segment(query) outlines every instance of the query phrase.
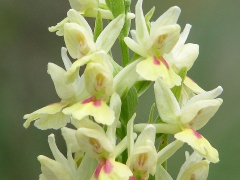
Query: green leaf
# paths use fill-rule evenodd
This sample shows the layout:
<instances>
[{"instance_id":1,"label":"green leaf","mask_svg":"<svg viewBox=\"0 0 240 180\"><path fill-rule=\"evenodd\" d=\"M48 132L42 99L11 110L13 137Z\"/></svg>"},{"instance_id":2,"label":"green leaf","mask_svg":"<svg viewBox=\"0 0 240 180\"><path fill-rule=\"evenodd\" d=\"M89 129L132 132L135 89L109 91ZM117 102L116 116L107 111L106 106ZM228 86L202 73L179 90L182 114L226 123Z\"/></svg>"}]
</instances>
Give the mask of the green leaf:
<instances>
[{"instance_id":1,"label":"green leaf","mask_svg":"<svg viewBox=\"0 0 240 180\"><path fill-rule=\"evenodd\" d=\"M159 114L155 119L154 122L155 124L164 123L166 123L160 118Z\"/></svg>"},{"instance_id":2,"label":"green leaf","mask_svg":"<svg viewBox=\"0 0 240 180\"><path fill-rule=\"evenodd\" d=\"M155 124L166 123L164 122L163 122L159 115L155 118L154 123ZM156 139L157 140L164 135L162 134L164 133L157 133L156 136L155 140Z\"/></svg>"},{"instance_id":3,"label":"green leaf","mask_svg":"<svg viewBox=\"0 0 240 180\"><path fill-rule=\"evenodd\" d=\"M178 75L181 77L182 81L180 86L176 86L171 89L171 90L176 98L178 102L180 101L182 88L184 80L187 74L187 68L183 68L179 71Z\"/></svg>"},{"instance_id":4,"label":"green leaf","mask_svg":"<svg viewBox=\"0 0 240 180\"><path fill-rule=\"evenodd\" d=\"M106 0L106 3L109 9L112 13L114 17L117 17L118 15L123 14L125 13L125 9L124 0Z\"/></svg>"},{"instance_id":5,"label":"green leaf","mask_svg":"<svg viewBox=\"0 0 240 180\"><path fill-rule=\"evenodd\" d=\"M155 107L155 103L153 103L153 106L152 104L151 109L149 115L149 119L148 123L151 124L153 123L154 111Z\"/></svg>"},{"instance_id":6,"label":"green leaf","mask_svg":"<svg viewBox=\"0 0 240 180\"><path fill-rule=\"evenodd\" d=\"M150 31L151 27L151 25L150 20L155 10L155 5L145 16L146 26L147 24L148 31Z\"/></svg>"},{"instance_id":7,"label":"green leaf","mask_svg":"<svg viewBox=\"0 0 240 180\"><path fill-rule=\"evenodd\" d=\"M95 43L98 37L101 33L103 29L103 25L101 16L101 12L100 14L99 10L95 21L94 36L94 41Z\"/></svg>"},{"instance_id":8,"label":"green leaf","mask_svg":"<svg viewBox=\"0 0 240 180\"><path fill-rule=\"evenodd\" d=\"M128 36L128 31L126 34L126 28L125 26L127 26L126 22L124 26L123 28L121 34L120 32L119 41L120 45L122 54L122 66L125 67L129 62L129 49L125 42L124 41L124 37ZM127 21L129 21L128 19Z\"/></svg>"},{"instance_id":9,"label":"green leaf","mask_svg":"<svg viewBox=\"0 0 240 180\"><path fill-rule=\"evenodd\" d=\"M162 150L162 149L168 145L168 134L163 134L159 144L158 151L158 152ZM167 161L166 161L162 163L163 168L167 170Z\"/></svg>"},{"instance_id":10,"label":"green leaf","mask_svg":"<svg viewBox=\"0 0 240 180\"><path fill-rule=\"evenodd\" d=\"M153 81L139 81L134 84L134 85L136 89L138 97L140 97L150 86L152 82Z\"/></svg>"},{"instance_id":11,"label":"green leaf","mask_svg":"<svg viewBox=\"0 0 240 180\"><path fill-rule=\"evenodd\" d=\"M148 180L155 180L155 176L152 176L150 173Z\"/></svg>"},{"instance_id":12,"label":"green leaf","mask_svg":"<svg viewBox=\"0 0 240 180\"><path fill-rule=\"evenodd\" d=\"M129 121L132 116L136 111L136 109L138 101L137 92L135 88L136 87L131 87L133 88L130 88L126 95L122 100L122 105L121 110L120 119L123 125L126 126L128 121Z\"/></svg>"},{"instance_id":13,"label":"green leaf","mask_svg":"<svg viewBox=\"0 0 240 180\"><path fill-rule=\"evenodd\" d=\"M155 140L157 141L157 140L163 136L163 133L157 133L156 136Z\"/></svg>"},{"instance_id":14,"label":"green leaf","mask_svg":"<svg viewBox=\"0 0 240 180\"><path fill-rule=\"evenodd\" d=\"M128 37L131 25L131 20L126 18L125 21L124 27L123 28L120 34L119 38L119 42L121 47L122 57L122 66L125 67L129 62L130 61L129 56L129 49L125 42L124 43L124 38L127 37ZM125 9L125 14L127 17L127 15L130 11L131 0L126 0L124 1Z\"/></svg>"},{"instance_id":15,"label":"green leaf","mask_svg":"<svg viewBox=\"0 0 240 180\"><path fill-rule=\"evenodd\" d=\"M134 53L130 61L130 63L140 58L141 58L141 56L135 53Z\"/></svg>"},{"instance_id":16,"label":"green leaf","mask_svg":"<svg viewBox=\"0 0 240 180\"><path fill-rule=\"evenodd\" d=\"M113 75L114 77L124 68L122 67L118 64L118 63L114 61L112 57L110 57L110 61L113 67Z\"/></svg>"}]
</instances>

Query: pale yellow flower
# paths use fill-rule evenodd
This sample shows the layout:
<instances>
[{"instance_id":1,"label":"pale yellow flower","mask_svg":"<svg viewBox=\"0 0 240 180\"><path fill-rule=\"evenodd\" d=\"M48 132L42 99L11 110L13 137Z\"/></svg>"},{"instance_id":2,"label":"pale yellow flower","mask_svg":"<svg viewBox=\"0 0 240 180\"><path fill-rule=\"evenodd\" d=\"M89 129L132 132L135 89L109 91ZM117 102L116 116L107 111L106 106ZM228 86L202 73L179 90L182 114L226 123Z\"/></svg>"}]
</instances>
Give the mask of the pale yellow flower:
<instances>
[{"instance_id":1,"label":"pale yellow flower","mask_svg":"<svg viewBox=\"0 0 240 180\"><path fill-rule=\"evenodd\" d=\"M212 162L217 162L219 161L218 157L218 153L216 149L212 147L208 141L201 135L196 131L204 126L217 111L222 103L222 99L216 97L221 94L222 90L220 86L211 91L201 93L201 94L197 95L192 98L181 108L179 104L171 91L161 79L159 78L156 82L154 86L157 108L160 116L163 121L170 124L175 124L180 126L181 132L175 134L175 138L184 142L188 143L192 148L196 150L204 157L208 160Z\"/></svg>"}]
</instances>

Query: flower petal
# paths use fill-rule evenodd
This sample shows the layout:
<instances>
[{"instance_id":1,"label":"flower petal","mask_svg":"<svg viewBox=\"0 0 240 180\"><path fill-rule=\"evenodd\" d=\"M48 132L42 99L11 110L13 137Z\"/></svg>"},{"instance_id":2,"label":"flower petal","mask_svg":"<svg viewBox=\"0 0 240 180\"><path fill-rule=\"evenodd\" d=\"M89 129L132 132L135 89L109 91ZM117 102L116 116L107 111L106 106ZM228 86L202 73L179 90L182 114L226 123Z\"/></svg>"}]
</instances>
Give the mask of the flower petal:
<instances>
[{"instance_id":1,"label":"flower petal","mask_svg":"<svg viewBox=\"0 0 240 180\"><path fill-rule=\"evenodd\" d=\"M51 129L49 128L58 129L66 126L66 124L70 122L70 117L66 115L61 112L54 114L41 114L38 120L35 121L34 125L38 128L42 130Z\"/></svg>"},{"instance_id":2,"label":"flower petal","mask_svg":"<svg viewBox=\"0 0 240 180\"><path fill-rule=\"evenodd\" d=\"M134 148L136 148L140 146L148 145L150 143L154 144L155 141L156 131L155 127L153 125L149 124L150 125L147 125L138 137L136 142L135 143Z\"/></svg>"},{"instance_id":3,"label":"flower petal","mask_svg":"<svg viewBox=\"0 0 240 180\"><path fill-rule=\"evenodd\" d=\"M114 90L121 96L123 92L127 89L130 89L137 80L139 78L139 74L135 71L136 66L139 62L139 60L137 60L124 67L114 78L114 83L113 81Z\"/></svg>"},{"instance_id":4,"label":"flower petal","mask_svg":"<svg viewBox=\"0 0 240 180\"><path fill-rule=\"evenodd\" d=\"M115 161L111 159L108 159L105 164L100 166L99 165L99 170L97 168L91 179L92 180L125 180L129 180L129 177L132 176L132 172L131 171L126 165ZM97 170L100 171L97 174Z\"/></svg>"},{"instance_id":5,"label":"flower petal","mask_svg":"<svg viewBox=\"0 0 240 180\"><path fill-rule=\"evenodd\" d=\"M118 94L116 93L114 93L111 97L110 104L110 108L114 111L115 117L114 122L109 126L108 127L106 133L106 134L108 138L111 142L113 145L114 147L116 144L116 132L117 124L121 122L119 120L121 109L121 107L122 103L120 98Z\"/></svg>"},{"instance_id":6,"label":"flower petal","mask_svg":"<svg viewBox=\"0 0 240 180\"><path fill-rule=\"evenodd\" d=\"M84 72L85 86L87 91L93 96L98 99L101 98L107 98L113 94L113 68L108 58L108 56L105 52L104 56L98 56L98 59L101 59L105 60L101 63L97 62L89 62L86 67Z\"/></svg>"},{"instance_id":7,"label":"flower petal","mask_svg":"<svg viewBox=\"0 0 240 180\"><path fill-rule=\"evenodd\" d=\"M155 141L156 130L154 126L149 124L145 128L138 137L137 141L135 143L133 150L130 150L130 154L129 156L126 164L129 166L132 171L134 176L138 176L142 178L148 178L150 172L153 176L155 173L157 161L157 153L154 145ZM131 128L130 126L129 124L129 128Z\"/></svg>"},{"instance_id":8,"label":"flower petal","mask_svg":"<svg viewBox=\"0 0 240 180\"><path fill-rule=\"evenodd\" d=\"M219 160L218 155L218 151L210 145L210 144L202 135L198 133L194 130L190 129L186 129L176 134L175 135L174 137L179 140L185 142L189 144L193 149L198 151L200 155L204 157L208 160L214 163L217 163Z\"/></svg>"},{"instance_id":9,"label":"flower petal","mask_svg":"<svg viewBox=\"0 0 240 180\"><path fill-rule=\"evenodd\" d=\"M175 141L169 144L160 151L159 151L157 155L158 157L158 163L161 164L173 155L179 148L183 146L183 142L178 140L175 140Z\"/></svg>"},{"instance_id":10,"label":"flower petal","mask_svg":"<svg viewBox=\"0 0 240 180\"><path fill-rule=\"evenodd\" d=\"M134 135L133 126L134 120L136 116L136 114L135 112L129 121L128 120L127 127L127 135L128 151L128 156L130 155L134 147Z\"/></svg>"},{"instance_id":11,"label":"flower petal","mask_svg":"<svg viewBox=\"0 0 240 180\"><path fill-rule=\"evenodd\" d=\"M146 80L154 81L159 77L164 77L168 74L167 70L168 71L166 67L163 63L159 63L159 64L154 63L155 61L155 57L148 57L148 58L142 61L137 64L136 70L139 75ZM156 60L156 61L160 62L157 60Z\"/></svg>"},{"instance_id":12,"label":"flower petal","mask_svg":"<svg viewBox=\"0 0 240 180\"><path fill-rule=\"evenodd\" d=\"M136 37L138 42L143 45L146 43L149 37L149 35L147 27L144 16L142 8L142 1L144 0L138 0L138 1L135 8L136 18L135 17L136 27Z\"/></svg>"},{"instance_id":13,"label":"flower petal","mask_svg":"<svg viewBox=\"0 0 240 180\"><path fill-rule=\"evenodd\" d=\"M112 12L109 10L98 8L93 8L95 9L91 8L86 9L83 13L83 11L79 13L81 13L85 15L83 16L96 18L98 13L100 13L103 20L104 19L108 19L112 20L114 18Z\"/></svg>"},{"instance_id":14,"label":"flower petal","mask_svg":"<svg viewBox=\"0 0 240 180\"><path fill-rule=\"evenodd\" d=\"M178 103L176 99L171 91L160 78L158 78L154 85L154 88L156 100L157 108L160 116L163 121L172 124L176 124L178 119L180 115L180 108Z\"/></svg>"},{"instance_id":15,"label":"flower petal","mask_svg":"<svg viewBox=\"0 0 240 180\"><path fill-rule=\"evenodd\" d=\"M83 27L75 23L66 23L64 26L64 38L67 49L72 58L77 59L78 59L88 54L90 51L93 52L97 49L95 49L95 44L94 44L91 32L89 32Z\"/></svg>"},{"instance_id":16,"label":"flower petal","mask_svg":"<svg viewBox=\"0 0 240 180\"><path fill-rule=\"evenodd\" d=\"M195 96L188 101L182 109L182 111L185 109L187 109L189 105L190 105L195 102L202 100L208 100L213 99L220 95L221 94L223 90L221 86L218 86L218 87L210 91L204 92Z\"/></svg>"},{"instance_id":17,"label":"flower petal","mask_svg":"<svg viewBox=\"0 0 240 180\"><path fill-rule=\"evenodd\" d=\"M73 9L70 9L67 13L68 18L70 21L71 22L76 23L83 27L89 32L90 32L89 34L92 39L93 39L93 34L92 30L90 26L83 16L77 11Z\"/></svg>"},{"instance_id":18,"label":"flower petal","mask_svg":"<svg viewBox=\"0 0 240 180\"><path fill-rule=\"evenodd\" d=\"M186 76L184 80L184 84L190 89L194 92L198 94L201 93L205 92L205 90L203 90L199 85L198 87L197 83L195 83L192 79L187 76Z\"/></svg>"},{"instance_id":19,"label":"flower petal","mask_svg":"<svg viewBox=\"0 0 240 180\"><path fill-rule=\"evenodd\" d=\"M190 157L188 152L185 152L186 157L186 161L184 163L181 167L178 175L177 180L182 180L189 179L193 178L201 180L206 180L206 179L208 175L209 168L209 164L210 162L206 160L202 160L202 156L196 151L194 151L191 155Z\"/></svg>"},{"instance_id":20,"label":"flower petal","mask_svg":"<svg viewBox=\"0 0 240 180\"><path fill-rule=\"evenodd\" d=\"M125 37L124 40L124 41L129 48L134 52L139 55L143 57L147 57L147 53L144 47L143 47L130 38L129 37Z\"/></svg>"},{"instance_id":21,"label":"flower petal","mask_svg":"<svg viewBox=\"0 0 240 180\"><path fill-rule=\"evenodd\" d=\"M99 50L103 50L108 53L111 48L118 37L124 24L125 15L122 14L120 15L109 23L107 26L102 32L99 36L96 41L96 46L98 49Z\"/></svg>"},{"instance_id":22,"label":"flower petal","mask_svg":"<svg viewBox=\"0 0 240 180\"><path fill-rule=\"evenodd\" d=\"M208 122L210 118L214 116L214 115L217 111L222 103L222 99L218 98L219 99L207 100L198 101L194 103L193 103L183 110L181 116L180 120L182 124L186 124L189 123L192 128L196 130L197 130L201 128Z\"/></svg>"},{"instance_id":23,"label":"flower petal","mask_svg":"<svg viewBox=\"0 0 240 180\"><path fill-rule=\"evenodd\" d=\"M40 174L39 179L40 180L47 180L45 176L42 174Z\"/></svg>"},{"instance_id":24,"label":"flower petal","mask_svg":"<svg viewBox=\"0 0 240 180\"><path fill-rule=\"evenodd\" d=\"M41 164L41 169L43 174L46 178L47 179L66 180L72 180L72 178L68 171L65 168L62 164L42 155L38 156L38 158Z\"/></svg>"},{"instance_id":25,"label":"flower petal","mask_svg":"<svg viewBox=\"0 0 240 180\"><path fill-rule=\"evenodd\" d=\"M48 142L53 155L56 161L63 165L69 173L74 174L75 172L74 166L73 168L72 168L69 163L68 158L67 160L64 156L59 150L57 146L55 141L55 137L54 134L50 134L48 137Z\"/></svg>"},{"instance_id":26,"label":"flower petal","mask_svg":"<svg viewBox=\"0 0 240 180\"><path fill-rule=\"evenodd\" d=\"M76 132L76 130L65 127L63 127L62 129L61 127L61 132L63 136L66 143L68 149L71 148L72 153L80 151L81 149L79 145L75 136Z\"/></svg>"},{"instance_id":27,"label":"flower petal","mask_svg":"<svg viewBox=\"0 0 240 180\"><path fill-rule=\"evenodd\" d=\"M157 158L157 153L154 144L150 145L140 146L134 149L128 158L126 165L129 166L132 171L134 176L139 176L142 178L148 178L150 173L151 174L154 175L156 170Z\"/></svg>"},{"instance_id":28,"label":"flower petal","mask_svg":"<svg viewBox=\"0 0 240 180\"><path fill-rule=\"evenodd\" d=\"M187 43L189 44L185 44L180 51L178 55L175 59L175 61L174 66L179 70L185 67L187 67L187 71L188 70L190 69L197 58L199 53L199 45L195 44Z\"/></svg>"},{"instance_id":29,"label":"flower petal","mask_svg":"<svg viewBox=\"0 0 240 180\"><path fill-rule=\"evenodd\" d=\"M64 24L70 21L68 20L70 19L66 18L61 21L62 22L57 23L57 25L56 26L52 26L47 29L51 32L53 32L58 31L55 33L59 36L63 36L64 34Z\"/></svg>"},{"instance_id":30,"label":"flower petal","mask_svg":"<svg viewBox=\"0 0 240 180\"><path fill-rule=\"evenodd\" d=\"M185 170L182 174L180 174L182 175L177 177L177 180L183 180L190 179L194 178L198 180L206 180L208 175L209 169L209 162L206 160L205 160L203 161L198 162L191 166L186 169Z\"/></svg>"},{"instance_id":31,"label":"flower petal","mask_svg":"<svg viewBox=\"0 0 240 180\"><path fill-rule=\"evenodd\" d=\"M190 30L192 26L190 24L186 24L185 28L184 29L180 35L178 41L172 50L171 53L173 56L173 57L177 57L177 56L184 45L190 32Z\"/></svg>"},{"instance_id":32,"label":"flower petal","mask_svg":"<svg viewBox=\"0 0 240 180\"><path fill-rule=\"evenodd\" d=\"M71 83L75 81L78 77L79 75L79 71L80 67L84 65L91 60L94 54L90 54L90 55L85 56L80 59L76 60L68 70L66 73L66 83Z\"/></svg>"},{"instance_id":33,"label":"flower petal","mask_svg":"<svg viewBox=\"0 0 240 180\"><path fill-rule=\"evenodd\" d=\"M27 119L24 124L23 126L26 128L28 128L31 122L35 120L43 118L47 118L47 115L53 115L58 113L69 103L59 102L58 103L54 103L44 107L31 113L32 114L27 114L22 118ZM54 118L54 116L51 116L51 118Z\"/></svg>"},{"instance_id":34,"label":"flower petal","mask_svg":"<svg viewBox=\"0 0 240 180\"><path fill-rule=\"evenodd\" d=\"M60 67L52 63L48 63L48 72L50 75L52 79L57 93L60 98L64 100L67 100L75 96L75 92L73 86L70 84L66 84L66 74L65 76L66 71Z\"/></svg>"},{"instance_id":35,"label":"flower petal","mask_svg":"<svg viewBox=\"0 0 240 180\"><path fill-rule=\"evenodd\" d=\"M162 26L171 25L176 23L181 12L181 9L179 7L175 6L174 6L170 8L163 14L154 22L152 24L151 28L151 32L156 30L158 27Z\"/></svg>"},{"instance_id":36,"label":"flower petal","mask_svg":"<svg viewBox=\"0 0 240 180\"><path fill-rule=\"evenodd\" d=\"M71 115L76 119L80 120L87 116L93 116L96 121L97 122L102 124L111 125L113 122L115 118L113 110L109 108L105 102L101 100L97 100L99 101L93 102L85 103L85 101L77 103L71 106L64 109L63 112L64 113L68 115Z\"/></svg>"},{"instance_id":37,"label":"flower petal","mask_svg":"<svg viewBox=\"0 0 240 180\"><path fill-rule=\"evenodd\" d=\"M89 6L89 2L91 3L93 1L89 1L87 3L87 0L80 0L82 1L76 0L69 0L70 6L74 9L78 11L82 9L85 9Z\"/></svg>"},{"instance_id":38,"label":"flower petal","mask_svg":"<svg viewBox=\"0 0 240 180\"><path fill-rule=\"evenodd\" d=\"M77 141L81 149L87 153L90 157L94 157L98 159L108 158L109 154L113 153L114 147L106 136L105 132L104 131L100 126L95 123L95 125L92 125L92 128L87 128L83 127L78 129L76 135ZM93 122L90 123L93 124Z\"/></svg>"},{"instance_id":39,"label":"flower petal","mask_svg":"<svg viewBox=\"0 0 240 180\"><path fill-rule=\"evenodd\" d=\"M156 180L173 180L173 179L166 170L162 167L161 163L158 163L156 169L156 171L155 176Z\"/></svg>"},{"instance_id":40,"label":"flower petal","mask_svg":"<svg viewBox=\"0 0 240 180\"><path fill-rule=\"evenodd\" d=\"M76 179L79 180L81 179L86 180L90 179L96 168L98 163L96 159L94 158L89 157L87 154L85 154L78 169L77 170L76 175Z\"/></svg>"},{"instance_id":41,"label":"flower petal","mask_svg":"<svg viewBox=\"0 0 240 180\"><path fill-rule=\"evenodd\" d=\"M152 54L153 52L155 56L159 57L170 52L173 48L177 42L179 38L180 30L180 26L176 24L174 25L170 25L157 28L156 30L151 33L149 38L147 42L146 43L146 49L151 50Z\"/></svg>"},{"instance_id":42,"label":"flower petal","mask_svg":"<svg viewBox=\"0 0 240 180\"><path fill-rule=\"evenodd\" d=\"M66 70L67 70L71 67L72 63L69 58L67 54L67 49L64 47L62 47L61 50L61 56Z\"/></svg>"}]
</instances>

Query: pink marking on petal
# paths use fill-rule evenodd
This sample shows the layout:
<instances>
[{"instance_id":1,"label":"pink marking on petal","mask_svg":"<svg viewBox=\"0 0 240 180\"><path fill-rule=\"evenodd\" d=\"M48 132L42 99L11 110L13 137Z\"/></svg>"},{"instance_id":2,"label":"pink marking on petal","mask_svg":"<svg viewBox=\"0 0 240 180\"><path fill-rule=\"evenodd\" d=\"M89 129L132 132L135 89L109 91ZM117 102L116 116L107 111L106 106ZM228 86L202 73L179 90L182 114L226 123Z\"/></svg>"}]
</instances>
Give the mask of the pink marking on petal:
<instances>
[{"instance_id":1,"label":"pink marking on petal","mask_svg":"<svg viewBox=\"0 0 240 180\"><path fill-rule=\"evenodd\" d=\"M97 167L94 173L94 178L98 178L98 177L103 166L104 165L103 162L100 162L97 166Z\"/></svg>"},{"instance_id":2,"label":"pink marking on petal","mask_svg":"<svg viewBox=\"0 0 240 180\"><path fill-rule=\"evenodd\" d=\"M94 102L93 105L97 107L101 106L101 102L102 104L101 100L98 100Z\"/></svg>"},{"instance_id":3,"label":"pink marking on petal","mask_svg":"<svg viewBox=\"0 0 240 180\"><path fill-rule=\"evenodd\" d=\"M107 174L111 172L113 168L113 167L112 163L108 160L107 159L103 168L104 172Z\"/></svg>"},{"instance_id":4,"label":"pink marking on petal","mask_svg":"<svg viewBox=\"0 0 240 180\"><path fill-rule=\"evenodd\" d=\"M166 60L162 57L161 56L161 60L167 68L168 70L169 68L169 66Z\"/></svg>"},{"instance_id":5,"label":"pink marking on petal","mask_svg":"<svg viewBox=\"0 0 240 180\"><path fill-rule=\"evenodd\" d=\"M135 180L137 179L133 176L128 179L130 180Z\"/></svg>"},{"instance_id":6,"label":"pink marking on petal","mask_svg":"<svg viewBox=\"0 0 240 180\"><path fill-rule=\"evenodd\" d=\"M94 98L95 97L91 97L87 99L86 99L80 103L85 104L86 104L90 102L93 102Z\"/></svg>"},{"instance_id":7,"label":"pink marking on petal","mask_svg":"<svg viewBox=\"0 0 240 180\"><path fill-rule=\"evenodd\" d=\"M198 131L192 130L194 135L199 139L203 138L202 137L202 135L197 132Z\"/></svg>"},{"instance_id":8,"label":"pink marking on petal","mask_svg":"<svg viewBox=\"0 0 240 180\"><path fill-rule=\"evenodd\" d=\"M154 65L160 65L160 61L154 56L153 61Z\"/></svg>"}]
</instances>

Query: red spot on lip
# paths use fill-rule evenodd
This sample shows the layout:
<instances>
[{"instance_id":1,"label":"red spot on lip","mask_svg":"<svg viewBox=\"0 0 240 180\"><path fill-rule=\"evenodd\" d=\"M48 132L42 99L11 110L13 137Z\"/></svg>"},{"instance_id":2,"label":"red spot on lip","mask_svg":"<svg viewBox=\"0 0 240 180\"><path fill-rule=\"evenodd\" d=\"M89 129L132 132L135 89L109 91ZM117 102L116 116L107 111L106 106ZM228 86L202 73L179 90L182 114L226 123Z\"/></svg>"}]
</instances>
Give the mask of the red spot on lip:
<instances>
[{"instance_id":1,"label":"red spot on lip","mask_svg":"<svg viewBox=\"0 0 240 180\"><path fill-rule=\"evenodd\" d=\"M101 106L101 100L98 100L93 103L94 105L94 106L98 107Z\"/></svg>"},{"instance_id":2,"label":"red spot on lip","mask_svg":"<svg viewBox=\"0 0 240 180\"><path fill-rule=\"evenodd\" d=\"M153 61L154 64L156 65L160 65L160 61L154 56Z\"/></svg>"},{"instance_id":3,"label":"red spot on lip","mask_svg":"<svg viewBox=\"0 0 240 180\"><path fill-rule=\"evenodd\" d=\"M113 167L112 163L108 160L107 159L103 168L104 172L107 174L111 172L113 168Z\"/></svg>"},{"instance_id":4,"label":"red spot on lip","mask_svg":"<svg viewBox=\"0 0 240 180\"><path fill-rule=\"evenodd\" d=\"M92 104L96 107L97 107L101 106L102 102L101 103L101 99L97 100L93 97L89 97L91 98L86 99L80 103L85 104L92 102L94 103Z\"/></svg>"},{"instance_id":5,"label":"red spot on lip","mask_svg":"<svg viewBox=\"0 0 240 180\"><path fill-rule=\"evenodd\" d=\"M87 99L83 101L82 100L82 104L86 104L90 102L93 102L94 101L94 97L91 97Z\"/></svg>"},{"instance_id":6,"label":"red spot on lip","mask_svg":"<svg viewBox=\"0 0 240 180\"><path fill-rule=\"evenodd\" d=\"M130 180L135 180L137 179L133 176L128 179Z\"/></svg>"},{"instance_id":7,"label":"red spot on lip","mask_svg":"<svg viewBox=\"0 0 240 180\"><path fill-rule=\"evenodd\" d=\"M104 173L108 174L112 172L113 166L111 162L107 159L108 160L104 160L99 163L94 173L94 178L95 178L97 179L103 167L103 169Z\"/></svg>"},{"instance_id":8,"label":"red spot on lip","mask_svg":"<svg viewBox=\"0 0 240 180\"><path fill-rule=\"evenodd\" d=\"M197 132L198 131L192 130L194 135L199 139L203 138L202 137L202 135Z\"/></svg>"},{"instance_id":9,"label":"red spot on lip","mask_svg":"<svg viewBox=\"0 0 240 180\"><path fill-rule=\"evenodd\" d=\"M94 178L96 178L97 179L104 164L103 162L100 162L97 167L94 173Z\"/></svg>"},{"instance_id":10,"label":"red spot on lip","mask_svg":"<svg viewBox=\"0 0 240 180\"><path fill-rule=\"evenodd\" d=\"M166 60L162 57L161 56L161 60L167 68L168 70L169 68L169 66Z\"/></svg>"}]
</instances>

